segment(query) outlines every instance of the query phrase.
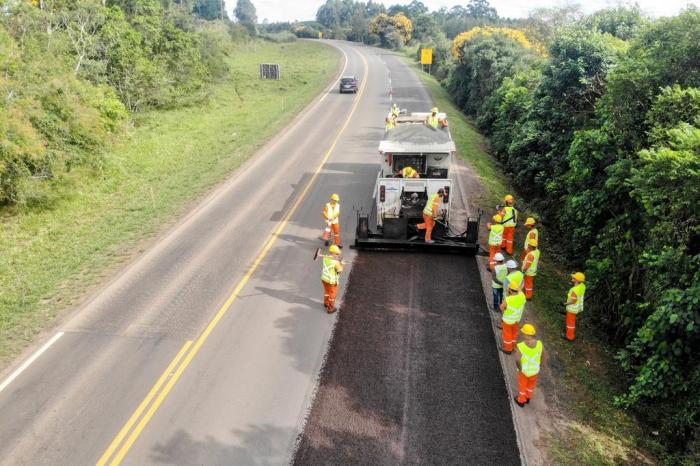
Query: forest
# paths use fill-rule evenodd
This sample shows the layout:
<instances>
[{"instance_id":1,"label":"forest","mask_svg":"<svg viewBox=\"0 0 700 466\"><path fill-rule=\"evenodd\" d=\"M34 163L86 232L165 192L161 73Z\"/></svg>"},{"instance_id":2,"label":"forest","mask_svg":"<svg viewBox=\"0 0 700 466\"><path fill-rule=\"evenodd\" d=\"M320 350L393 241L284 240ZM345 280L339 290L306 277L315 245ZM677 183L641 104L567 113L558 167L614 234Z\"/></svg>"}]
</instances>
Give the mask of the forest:
<instances>
[{"instance_id":1,"label":"forest","mask_svg":"<svg viewBox=\"0 0 700 466\"><path fill-rule=\"evenodd\" d=\"M489 140L489 149L520 194L525 197L527 210L536 214L546 227L548 242L562 265L585 270L589 284L586 312L616 349L616 361L626 373L626 390L615 398L617 406L633 411L658 433L673 462L696 456L700 450L700 290L700 35L700 12L690 6L676 17L649 18L636 6L623 6L585 14L575 7L534 10L527 19L502 19L486 0L474 0L467 5L430 12L420 1L385 8L375 3L329 0L318 10L317 21L330 35L404 50L434 49L432 73Z\"/></svg>"}]
</instances>

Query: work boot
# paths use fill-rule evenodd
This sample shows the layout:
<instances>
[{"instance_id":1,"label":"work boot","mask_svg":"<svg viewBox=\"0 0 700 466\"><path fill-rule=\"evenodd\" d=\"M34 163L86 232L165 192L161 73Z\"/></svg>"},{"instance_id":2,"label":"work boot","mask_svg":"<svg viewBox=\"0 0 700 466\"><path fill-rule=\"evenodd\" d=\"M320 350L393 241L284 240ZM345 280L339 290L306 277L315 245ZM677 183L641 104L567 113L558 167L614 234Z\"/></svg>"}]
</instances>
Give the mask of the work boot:
<instances>
[{"instance_id":1,"label":"work boot","mask_svg":"<svg viewBox=\"0 0 700 466\"><path fill-rule=\"evenodd\" d=\"M513 354L511 353L514 351L510 350L512 351L506 351L503 347L499 346L499 350L503 353L507 355Z\"/></svg>"},{"instance_id":2,"label":"work boot","mask_svg":"<svg viewBox=\"0 0 700 466\"><path fill-rule=\"evenodd\" d=\"M336 245L339 247L337 248L343 249L343 245L341 244Z\"/></svg>"},{"instance_id":3,"label":"work boot","mask_svg":"<svg viewBox=\"0 0 700 466\"><path fill-rule=\"evenodd\" d=\"M432 244L436 241L432 240L425 240L425 243L428 244Z\"/></svg>"},{"instance_id":4,"label":"work boot","mask_svg":"<svg viewBox=\"0 0 700 466\"><path fill-rule=\"evenodd\" d=\"M333 308L328 308L327 311L328 314L332 314L336 312L337 310L337 308L335 307L331 307Z\"/></svg>"},{"instance_id":5,"label":"work boot","mask_svg":"<svg viewBox=\"0 0 700 466\"><path fill-rule=\"evenodd\" d=\"M328 247L329 246L329 242L327 239L325 242L325 246Z\"/></svg>"},{"instance_id":6,"label":"work boot","mask_svg":"<svg viewBox=\"0 0 700 466\"><path fill-rule=\"evenodd\" d=\"M519 407L524 408L524 407L526 403L522 403L519 401L517 396L516 396L513 398L515 402Z\"/></svg>"},{"instance_id":7,"label":"work boot","mask_svg":"<svg viewBox=\"0 0 700 466\"><path fill-rule=\"evenodd\" d=\"M569 342L573 342L575 340L571 340L567 337L566 333L562 332L560 335L562 339Z\"/></svg>"}]
</instances>

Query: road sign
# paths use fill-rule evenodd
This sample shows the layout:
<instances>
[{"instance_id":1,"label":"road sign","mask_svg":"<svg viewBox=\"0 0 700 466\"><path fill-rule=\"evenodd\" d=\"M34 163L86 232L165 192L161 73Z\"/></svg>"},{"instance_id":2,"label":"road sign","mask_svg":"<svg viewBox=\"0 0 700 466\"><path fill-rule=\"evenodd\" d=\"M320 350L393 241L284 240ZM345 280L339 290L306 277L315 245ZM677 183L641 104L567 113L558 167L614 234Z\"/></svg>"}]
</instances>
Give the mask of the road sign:
<instances>
[{"instance_id":1,"label":"road sign","mask_svg":"<svg viewBox=\"0 0 700 466\"><path fill-rule=\"evenodd\" d=\"M421 50L421 64L424 65L431 65L432 63L433 53L433 49L429 48L424 48L422 49Z\"/></svg>"},{"instance_id":2,"label":"road sign","mask_svg":"<svg viewBox=\"0 0 700 466\"><path fill-rule=\"evenodd\" d=\"M262 63L264 64L260 64L260 79L266 79L279 80L281 75L280 70L280 64L268 64Z\"/></svg>"}]
</instances>

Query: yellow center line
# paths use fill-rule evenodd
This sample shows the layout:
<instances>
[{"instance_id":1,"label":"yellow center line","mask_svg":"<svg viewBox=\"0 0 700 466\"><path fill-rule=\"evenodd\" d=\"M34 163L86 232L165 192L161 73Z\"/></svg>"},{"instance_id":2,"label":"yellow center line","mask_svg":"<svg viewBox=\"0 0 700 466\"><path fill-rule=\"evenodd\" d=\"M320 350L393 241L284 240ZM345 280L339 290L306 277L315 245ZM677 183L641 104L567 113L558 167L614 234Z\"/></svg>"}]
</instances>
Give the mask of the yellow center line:
<instances>
[{"instance_id":1,"label":"yellow center line","mask_svg":"<svg viewBox=\"0 0 700 466\"><path fill-rule=\"evenodd\" d=\"M183 346L152 388L133 414L114 439L97 463L97 466L104 466L134 424L168 377L173 371L193 342L192 340L188 340Z\"/></svg>"},{"instance_id":2,"label":"yellow center line","mask_svg":"<svg viewBox=\"0 0 700 466\"><path fill-rule=\"evenodd\" d=\"M319 164L312 176L285 216L279 223L266 242L250 268L236 286L227 300L218 311L194 344L165 386L130 435L110 464L114 466L118 466L138 438L189 364L231 306L269 252L278 238L300 206L317 178L334 151L342 135L349 124L360 102L368 80L369 64L362 53L358 53L363 62L364 70L364 79L349 114L330 147ZM153 397L157 393L165 378L162 376L131 418L117 436L97 464L104 465ZM170 366L165 374L172 372ZM177 355L176 360L180 360L181 354Z\"/></svg>"}]
</instances>

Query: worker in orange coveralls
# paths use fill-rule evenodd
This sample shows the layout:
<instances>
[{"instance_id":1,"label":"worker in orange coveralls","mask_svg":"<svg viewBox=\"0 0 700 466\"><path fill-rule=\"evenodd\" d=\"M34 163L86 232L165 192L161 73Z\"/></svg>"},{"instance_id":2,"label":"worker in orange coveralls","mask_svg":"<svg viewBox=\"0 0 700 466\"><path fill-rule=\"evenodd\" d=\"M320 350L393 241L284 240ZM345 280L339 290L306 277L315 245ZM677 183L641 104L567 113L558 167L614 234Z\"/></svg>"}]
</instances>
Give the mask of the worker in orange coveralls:
<instances>
[{"instance_id":1,"label":"worker in orange coveralls","mask_svg":"<svg viewBox=\"0 0 700 466\"><path fill-rule=\"evenodd\" d=\"M530 250L526 256L522 266L522 271L524 274L524 287L526 299L528 300L532 299L534 292L534 281L538 268L540 256L540 251L538 248L538 240L532 239L529 243Z\"/></svg>"},{"instance_id":2,"label":"worker in orange coveralls","mask_svg":"<svg viewBox=\"0 0 700 466\"><path fill-rule=\"evenodd\" d=\"M521 261L523 261L525 257L530 250L529 245L529 241L533 239L539 241L539 234L535 219L531 217L528 217L525 222L524 225L527 230L526 236L524 241L523 252L521 256Z\"/></svg>"},{"instance_id":3,"label":"worker in orange coveralls","mask_svg":"<svg viewBox=\"0 0 700 466\"><path fill-rule=\"evenodd\" d=\"M329 249L330 256L323 257L322 266L323 266L321 278L324 290L324 306L329 314L336 312L335 301L337 296L339 280L339 275L343 270L342 253L339 247L335 245L331 245Z\"/></svg>"},{"instance_id":4,"label":"worker in orange coveralls","mask_svg":"<svg viewBox=\"0 0 700 466\"><path fill-rule=\"evenodd\" d=\"M533 396L541 366L547 361L546 355L544 355L542 342L536 339L536 328L531 324L525 324L522 328L521 332L524 337L523 341L518 343L515 356L518 373L518 383L519 387L518 394L514 399L518 406L523 407L530 402Z\"/></svg>"},{"instance_id":5,"label":"worker in orange coveralls","mask_svg":"<svg viewBox=\"0 0 700 466\"><path fill-rule=\"evenodd\" d=\"M504 227L501 223L503 219L500 214L497 214L493 216L494 223L487 223L487 228L489 231L488 243L489 247L489 267L492 272L495 266L494 256L500 252L503 235Z\"/></svg>"},{"instance_id":6,"label":"worker in orange coveralls","mask_svg":"<svg viewBox=\"0 0 700 466\"><path fill-rule=\"evenodd\" d=\"M519 283L515 281L509 282L508 295L501 304L500 308L503 312L502 317L502 336L503 346L500 350L507 354L511 354L517 341L519 327L519 323L522 317L525 308L526 300L525 296L520 289Z\"/></svg>"},{"instance_id":7,"label":"worker in orange coveralls","mask_svg":"<svg viewBox=\"0 0 700 466\"><path fill-rule=\"evenodd\" d=\"M511 255L513 254L513 247L515 234L515 230L517 223L517 211L514 206L515 200L512 195L509 194L504 197L505 205L502 209L501 215L503 216L504 233L503 235L502 248L505 248L506 252Z\"/></svg>"},{"instance_id":8,"label":"worker in orange coveralls","mask_svg":"<svg viewBox=\"0 0 700 466\"><path fill-rule=\"evenodd\" d=\"M586 287L584 283L585 281L585 275L581 272L577 272L571 275L571 280L573 285L570 289L567 295L567 300L564 304L566 307L566 332L561 336L566 340L571 341L575 341L575 330L577 315L584 310L583 309Z\"/></svg>"},{"instance_id":9,"label":"worker in orange coveralls","mask_svg":"<svg viewBox=\"0 0 700 466\"><path fill-rule=\"evenodd\" d=\"M338 194L333 194L330 199L330 201L324 206L323 215L326 225L323 236L326 246L328 246L331 233L332 232L334 236L334 244L341 248L342 248L341 242L339 221L340 213L340 206L339 204L340 198Z\"/></svg>"},{"instance_id":10,"label":"worker in orange coveralls","mask_svg":"<svg viewBox=\"0 0 700 466\"><path fill-rule=\"evenodd\" d=\"M429 244L434 243L431 235L435 225L435 219L439 216L440 204L442 204L444 193L444 189L440 188L437 192L430 197L424 208L423 213L424 223L418 224L417 227L419 230L426 229L425 242Z\"/></svg>"}]
</instances>

